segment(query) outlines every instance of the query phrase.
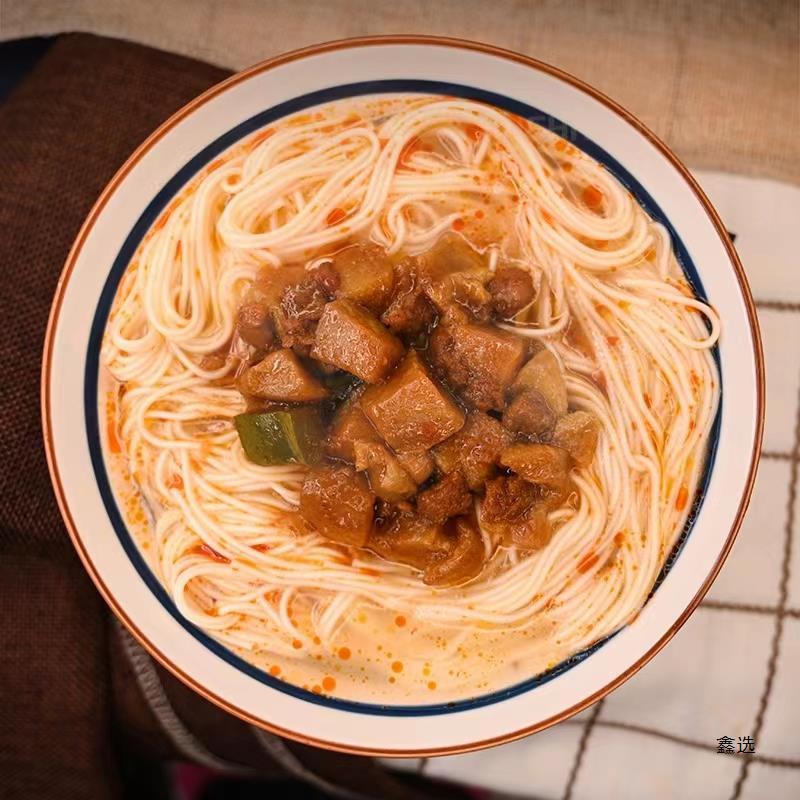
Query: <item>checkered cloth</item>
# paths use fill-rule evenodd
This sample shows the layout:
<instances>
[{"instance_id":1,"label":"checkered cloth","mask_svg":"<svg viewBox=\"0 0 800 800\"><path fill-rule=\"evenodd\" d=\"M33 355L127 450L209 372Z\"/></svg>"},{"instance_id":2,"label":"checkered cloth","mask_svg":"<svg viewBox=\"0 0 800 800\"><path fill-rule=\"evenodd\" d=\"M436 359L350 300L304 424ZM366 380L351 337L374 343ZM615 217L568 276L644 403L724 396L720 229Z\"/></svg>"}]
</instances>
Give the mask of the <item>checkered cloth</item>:
<instances>
[{"instance_id":1,"label":"checkered cloth","mask_svg":"<svg viewBox=\"0 0 800 800\"><path fill-rule=\"evenodd\" d=\"M645 797L717 798L734 800L800 797L800 738L797 730L800 689L800 271L796 240L800 209L800 187L715 173L696 174L732 233L755 295L764 342L767 379L767 416L761 465L750 509L732 552L704 602L661 654L618 690L569 721L527 739L487 751L462 756L393 763L395 767L477 784L529 798L576 800L639 800ZM734 753L718 753L722 737L730 737ZM748 736L754 744L755 753L739 753L748 748Z\"/></svg>"}]
</instances>

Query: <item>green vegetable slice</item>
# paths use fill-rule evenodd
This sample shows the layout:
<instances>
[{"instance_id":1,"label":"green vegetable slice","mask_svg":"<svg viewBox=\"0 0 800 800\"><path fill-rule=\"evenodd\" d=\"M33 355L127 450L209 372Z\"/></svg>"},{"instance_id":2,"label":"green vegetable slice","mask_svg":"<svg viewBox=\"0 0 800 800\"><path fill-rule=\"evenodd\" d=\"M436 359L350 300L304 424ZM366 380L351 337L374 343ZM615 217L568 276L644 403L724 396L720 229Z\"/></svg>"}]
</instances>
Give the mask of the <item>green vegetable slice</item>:
<instances>
[{"instance_id":1,"label":"green vegetable slice","mask_svg":"<svg viewBox=\"0 0 800 800\"><path fill-rule=\"evenodd\" d=\"M319 410L313 406L295 409L261 413L241 414L235 417L234 422L247 458L255 464L268 466L292 463L315 464L321 456L324 436L324 429Z\"/></svg>"},{"instance_id":2,"label":"green vegetable slice","mask_svg":"<svg viewBox=\"0 0 800 800\"><path fill-rule=\"evenodd\" d=\"M355 376L343 371L337 371L329 375L322 376L322 380L334 400L339 400L346 397L353 387L361 383Z\"/></svg>"}]
</instances>

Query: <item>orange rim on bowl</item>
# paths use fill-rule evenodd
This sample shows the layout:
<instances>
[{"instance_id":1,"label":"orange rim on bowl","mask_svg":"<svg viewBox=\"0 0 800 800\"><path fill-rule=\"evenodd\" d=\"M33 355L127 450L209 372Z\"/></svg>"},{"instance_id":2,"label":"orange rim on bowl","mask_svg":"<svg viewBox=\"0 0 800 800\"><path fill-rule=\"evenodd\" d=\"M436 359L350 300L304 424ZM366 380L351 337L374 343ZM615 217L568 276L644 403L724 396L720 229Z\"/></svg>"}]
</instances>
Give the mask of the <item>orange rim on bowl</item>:
<instances>
[{"instance_id":1,"label":"orange rim on bowl","mask_svg":"<svg viewBox=\"0 0 800 800\"><path fill-rule=\"evenodd\" d=\"M441 37L404 35L348 39L305 48L260 63L216 85L185 106L164 123L133 153L108 184L90 212L71 249L59 280L48 323L44 348L41 390L41 408L46 456L59 508L78 554L101 594L118 617L152 656L200 695L242 719L279 735L309 744L358 755L415 756L444 755L470 751L511 741L539 731L572 716L598 700L623 683L645 665L673 636L699 604L725 561L741 524L750 499L756 475L764 422L764 377L763 356L755 307L742 266L720 219L696 181L669 148L632 115L606 96L564 71L528 57L486 44ZM76 525L67 499L55 454L50 396L54 338L65 293L81 250L95 223L119 185L158 141L188 115L236 84L290 62L338 50L372 47L376 45L431 45L483 53L518 63L556 78L588 95L621 118L647 139L678 172L696 197L719 236L735 275L744 304L751 333L756 370L755 380L757 419L745 486L730 530L713 566L685 609L654 645L623 672L598 690L554 716L500 736L450 747L399 750L351 746L294 732L255 715L208 690L156 647L133 621L108 587L91 557Z\"/></svg>"}]
</instances>

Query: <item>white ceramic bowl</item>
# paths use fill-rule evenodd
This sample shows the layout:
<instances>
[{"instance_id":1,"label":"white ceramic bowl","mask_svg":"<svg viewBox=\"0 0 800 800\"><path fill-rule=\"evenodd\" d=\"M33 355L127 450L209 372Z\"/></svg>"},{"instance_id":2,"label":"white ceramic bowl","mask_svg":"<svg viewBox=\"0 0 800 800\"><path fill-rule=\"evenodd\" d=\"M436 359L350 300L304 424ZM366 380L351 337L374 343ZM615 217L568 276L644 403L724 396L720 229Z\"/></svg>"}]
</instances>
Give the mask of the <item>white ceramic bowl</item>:
<instances>
[{"instance_id":1,"label":"white ceramic bowl","mask_svg":"<svg viewBox=\"0 0 800 800\"><path fill-rule=\"evenodd\" d=\"M409 755L454 753L507 741L563 720L609 692L641 668L680 627L708 589L732 545L752 490L763 424L763 372L759 335L750 291L726 232L704 195L675 156L630 114L585 84L545 64L486 45L428 37L404 36L343 41L314 47L264 62L219 84L176 113L135 152L109 184L88 217L68 257L51 311L42 374L42 413L49 467L64 519L85 566L110 606L151 654L202 695L244 719L290 738L355 753ZM229 144L281 116L331 99L391 91L444 93L482 99L556 129L616 173L652 214L670 227L678 255L690 279L720 313L724 331L718 352L722 378L722 401L701 503L678 556L635 622L604 642L545 676L488 696L446 706L386 707L325 699L285 685L249 666L181 619L139 555L126 531L106 480L96 414L98 348L108 309L122 272L143 233L180 186Z\"/></svg>"}]
</instances>

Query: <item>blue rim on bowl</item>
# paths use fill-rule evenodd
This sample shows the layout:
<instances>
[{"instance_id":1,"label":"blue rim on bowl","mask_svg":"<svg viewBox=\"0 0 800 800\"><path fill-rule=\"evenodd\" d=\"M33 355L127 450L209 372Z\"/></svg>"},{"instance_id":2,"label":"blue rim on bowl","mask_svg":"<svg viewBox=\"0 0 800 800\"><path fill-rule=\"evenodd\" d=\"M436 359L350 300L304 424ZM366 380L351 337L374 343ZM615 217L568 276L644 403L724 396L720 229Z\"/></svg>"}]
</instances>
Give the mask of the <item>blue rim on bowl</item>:
<instances>
[{"instance_id":1,"label":"blue rim on bowl","mask_svg":"<svg viewBox=\"0 0 800 800\"><path fill-rule=\"evenodd\" d=\"M105 506L119 540L143 581L177 622L216 655L253 678L274 688L313 703L360 713L399 716L446 714L489 705L529 691L561 675L594 653L616 634L606 637L541 674L485 695L452 702L420 705L388 705L337 699L314 693L273 677L234 653L182 616L158 579L150 569L128 531L113 494L103 459L98 414L98 389L100 348L109 312L121 278L144 236L170 201L203 167L240 140L278 119L320 104L358 96L395 93L421 93L452 96L484 102L555 131L607 168L634 196L651 218L664 225L670 233L676 257L697 296L704 301L708 301L699 275L680 237L662 210L640 183L614 158L580 131L528 104L471 86L433 81L395 79L340 85L303 95L258 113L217 138L178 170L147 206L133 227L115 258L95 311L88 346L84 385L84 410L94 471ZM723 398L721 394L710 436L705 466L688 520L661 571L650 596L667 576L691 530L702 503L716 454ZM717 367L722 370L716 345L713 351Z\"/></svg>"}]
</instances>

